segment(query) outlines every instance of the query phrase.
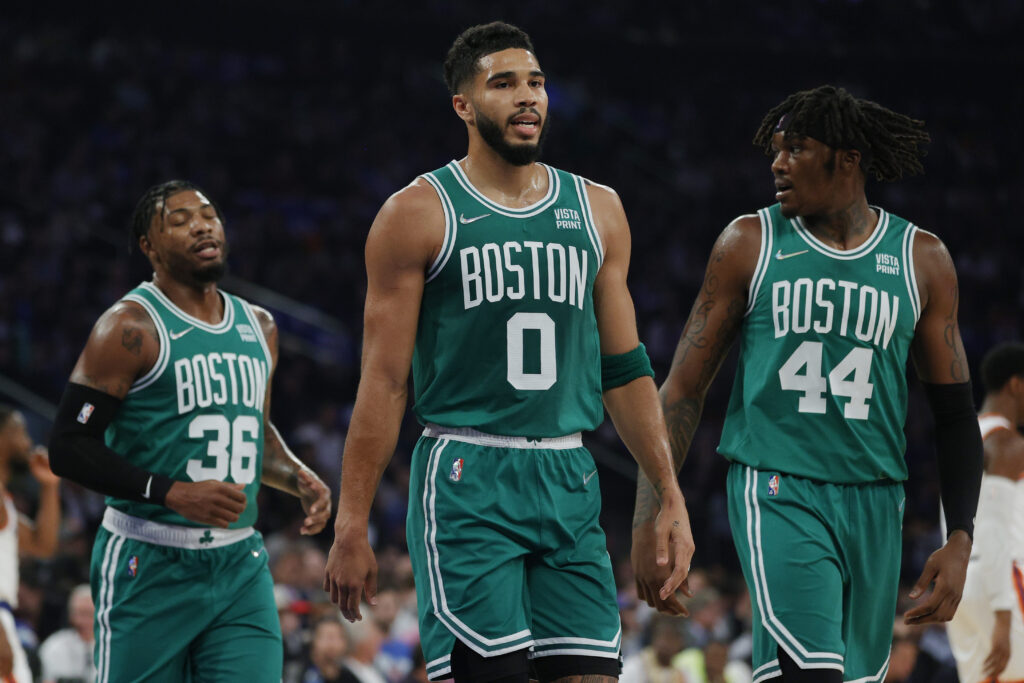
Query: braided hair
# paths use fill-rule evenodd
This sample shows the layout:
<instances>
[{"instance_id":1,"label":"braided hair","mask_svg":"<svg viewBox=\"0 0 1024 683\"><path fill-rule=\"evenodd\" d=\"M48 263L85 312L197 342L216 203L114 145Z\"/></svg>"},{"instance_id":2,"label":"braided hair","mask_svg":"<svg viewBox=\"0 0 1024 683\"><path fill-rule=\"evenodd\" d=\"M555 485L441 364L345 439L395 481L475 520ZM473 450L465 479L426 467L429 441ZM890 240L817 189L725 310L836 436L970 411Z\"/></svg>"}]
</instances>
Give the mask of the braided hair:
<instances>
[{"instance_id":1,"label":"braided hair","mask_svg":"<svg viewBox=\"0 0 1024 683\"><path fill-rule=\"evenodd\" d=\"M855 97L843 88L827 85L792 94L765 115L752 142L770 154L773 134L783 131L790 135L811 137L835 149L856 149L862 153L861 168L881 181L891 181L925 172L921 160L926 153L925 147L931 140L924 128L924 122L890 110L872 101Z\"/></svg>"},{"instance_id":2,"label":"braided hair","mask_svg":"<svg viewBox=\"0 0 1024 683\"><path fill-rule=\"evenodd\" d=\"M167 199L180 192L187 191L196 191L209 198L204 191L192 182L185 180L171 180L150 187L139 200L133 212L130 223L130 233L129 252L138 242L139 238L147 234L158 208L162 213L165 209ZM225 222L218 206L210 198L210 202L222 223Z\"/></svg>"}]
</instances>

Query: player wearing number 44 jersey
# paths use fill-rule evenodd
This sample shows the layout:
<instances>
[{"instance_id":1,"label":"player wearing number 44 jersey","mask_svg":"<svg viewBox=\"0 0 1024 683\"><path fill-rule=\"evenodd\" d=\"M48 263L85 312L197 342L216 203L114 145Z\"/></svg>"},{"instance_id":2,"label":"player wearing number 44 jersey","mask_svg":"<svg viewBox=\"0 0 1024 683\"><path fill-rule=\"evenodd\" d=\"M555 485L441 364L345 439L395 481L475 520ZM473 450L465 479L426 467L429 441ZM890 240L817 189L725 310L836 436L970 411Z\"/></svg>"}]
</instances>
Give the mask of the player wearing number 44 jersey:
<instances>
[{"instance_id":1,"label":"player wearing number 44 jersey","mask_svg":"<svg viewBox=\"0 0 1024 683\"><path fill-rule=\"evenodd\" d=\"M950 620L963 590L981 471L981 446L957 321L957 282L951 258L938 237L866 201L865 175L888 181L920 170L921 145L928 141L922 123L828 85L792 95L768 113L753 141L772 155L777 204L733 221L719 237L707 266L706 277L681 338L670 374L661 390L677 465L682 463L700 417L705 393L734 339L740 339L740 357L719 451L732 461L728 480L731 528L754 605L754 681L881 682L887 670L900 563L905 444L903 430L907 407L906 363L912 357L935 414L941 490L950 536L930 558L909 597L925 599L905 615L911 624ZM641 593L650 597L664 570L634 557ZM646 482L640 481L635 534L647 535Z\"/></svg>"},{"instance_id":2,"label":"player wearing number 44 jersey","mask_svg":"<svg viewBox=\"0 0 1024 683\"><path fill-rule=\"evenodd\" d=\"M454 677L457 682L527 681L530 659L541 682L585 675L608 681L618 676L621 633L611 567L599 521L600 495L594 462L581 443L580 431L595 429L602 420L602 398L624 441L653 482L661 504L652 542L637 551L675 568L656 589L671 594L685 579L693 548L685 506L671 466L669 445L648 359L638 339L632 301L626 285L630 243L623 207L612 190L536 162L547 130L546 81L527 35L515 27L498 22L468 29L454 42L444 66L454 109L469 131L469 155L417 179L386 202L370 230L365 251L368 279L362 376L346 445L335 540L327 566L325 587L348 619L359 619L362 594L374 601L376 565L367 537L367 520L374 491L395 446L405 405L408 372L414 372L416 415L426 427L413 455L407 540L415 569L422 642L430 679Z\"/></svg>"},{"instance_id":3,"label":"player wearing number 44 jersey","mask_svg":"<svg viewBox=\"0 0 1024 683\"><path fill-rule=\"evenodd\" d=\"M269 313L217 288L225 269L227 246L219 211L194 184L172 181L151 188L140 201L132 220L132 238L153 265L154 277L130 292L99 318L73 371L58 412L51 440L53 471L107 495L108 506L94 546L91 571L95 618L95 660L98 681L280 681L283 647L262 538L252 527L257 515L256 497L261 482L298 496L307 514L302 533L317 533L331 516L328 488L291 454L269 419L271 381L277 357L277 329Z\"/></svg>"}]
</instances>

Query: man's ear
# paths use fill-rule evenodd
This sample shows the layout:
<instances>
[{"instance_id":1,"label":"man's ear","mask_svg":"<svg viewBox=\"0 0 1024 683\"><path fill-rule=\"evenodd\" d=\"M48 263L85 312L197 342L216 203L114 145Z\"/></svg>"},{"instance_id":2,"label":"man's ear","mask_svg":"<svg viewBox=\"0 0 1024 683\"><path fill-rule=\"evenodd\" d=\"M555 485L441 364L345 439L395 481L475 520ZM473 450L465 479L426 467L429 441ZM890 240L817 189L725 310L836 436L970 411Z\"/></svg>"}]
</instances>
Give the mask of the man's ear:
<instances>
[{"instance_id":1,"label":"man's ear","mask_svg":"<svg viewBox=\"0 0 1024 683\"><path fill-rule=\"evenodd\" d=\"M472 102L466 95L460 93L452 96L452 102L453 108L458 116L469 125L475 125L475 113Z\"/></svg>"}]
</instances>

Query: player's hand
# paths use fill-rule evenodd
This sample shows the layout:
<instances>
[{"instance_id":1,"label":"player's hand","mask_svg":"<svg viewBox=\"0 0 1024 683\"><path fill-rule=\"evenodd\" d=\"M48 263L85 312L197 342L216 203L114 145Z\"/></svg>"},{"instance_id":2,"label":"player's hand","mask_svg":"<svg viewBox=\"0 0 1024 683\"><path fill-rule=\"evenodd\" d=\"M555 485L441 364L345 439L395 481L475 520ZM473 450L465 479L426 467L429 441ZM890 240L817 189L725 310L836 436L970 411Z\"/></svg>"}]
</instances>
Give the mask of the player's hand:
<instances>
[{"instance_id":1,"label":"player's hand","mask_svg":"<svg viewBox=\"0 0 1024 683\"><path fill-rule=\"evenodd\" d=\"M311 471L304 469L298 471L298 490L302 506L307 515L299 532L303 535L312 535L321 531L331 516L331 492L324 482Z\"/></svg>"},{"instance_id":2,"label":"player's hand","mask_svg":"<svg viewBox=\"0 0 1024 683\"><path fill-rule=\"evenodd\" d=\"M34 448L29 460L29 470L42 487L57 486L60 481L60 477L52 472L49 465L47 448L40 445Z\"/></svg>"},{"instance_id":3,"label":"player's hand","mask_svg":"<svg viewBox=\"0 0 1024 683\"><path fill-rule=\"evenodd\" d=\"M239 519L247 504L247 498L243 490L245 485L208 480L197 482L185 482L177 481L172 484L165 498L165 506L190 520L201 524L225 528Z\"/></svg>"},{"instance_id":4,"label":"player's hand","mask_svg":"<svg viewBox=\"0 0 1024 683\"><path fill-rule=\"evenodd\" d=\"M680 601L675 591L665 599L660 598L660 589L672 574L672 567L668 565L657 565L655 554L650 550L656 543L655 523L653 519L637 526L633 529L631 559L638 597L652 607L663 613L674 616L689 616L688 610ZM688 597L693 597L685 578L679 589Z\"/></svg>"},{"instance_id":5,"label":"player's hand","mask_svg":"<svg viewBox=\"0 0 1024 683\"><path fill-rule=\"evenodd\" d=\"M914 600L923 597L931 584L932 590L923 603L905 613L904 622L908 624L922 624L948 622L953 616L962 596L972 544L970 537L961 529L953 532L944 546L934 552L927 560L921 575L910 592L909 597Z\"/></svg>"},{"instance_id":6,"label":"player's hand","mask_svg":"<svg viewBox=\"0 0 1024 683\"><path fill-rule=\"evenodd\" d=\"M4 630L0 627L0 678L5 678L9 676L13 673L13 652L10 643Z\"/></svg>"},{"instance_id":7,"label":"player's hand","mask_svg":"<svg viewBox=\"0 0 1024 683\"><path fill-rule=\"evenodd\" d=\"M369 543L366 527L336 527L335 539L328 556L323 589L330 594L330 600L340 608L344 617L351 622L361 620L360 604L364 591L368 604L376 605L377 577L378 569L374 553Z\"/></svg>"},{"instance_id":8,"label":"player's hand","mask_svg":"<svg viewBox=\"0 0 1024 683\"><path fill-rule=\"evenodd\" d=\"M1007 666L1011 651L1010 633L1011 629L1011 610L1000 610L995 613L996 617L992 635L992 641L991 650L984 663L984 674L986 680L995 680Z\"/></svg>"}]
</instances>

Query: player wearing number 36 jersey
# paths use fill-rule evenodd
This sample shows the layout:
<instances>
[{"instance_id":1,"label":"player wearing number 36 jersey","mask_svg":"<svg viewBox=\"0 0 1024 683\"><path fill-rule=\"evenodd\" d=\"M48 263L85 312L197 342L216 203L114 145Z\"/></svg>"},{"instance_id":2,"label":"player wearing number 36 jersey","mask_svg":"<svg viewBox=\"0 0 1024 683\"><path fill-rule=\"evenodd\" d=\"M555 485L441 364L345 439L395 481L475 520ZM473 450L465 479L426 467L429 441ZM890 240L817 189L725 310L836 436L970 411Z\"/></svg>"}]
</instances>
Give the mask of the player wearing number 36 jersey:
<instances>
[{"instance_id":1,"label":"player wearing number 36 jersey","mask_svg":"<svg viewBox=\"0 0 1024 683\"><path fill-rule=\"evenodd\" d=\"M766 115L754 142L771 154L777 204L736 220L721 234L662 392L677 463L685 457L709 384L733 341L739 338L740 356L719 450L732 461L728 479L730 524L754 606L754 682L781 677L784 682L881 681L886 675L899 572L905 467L903 426L907 410L906 364L912 357L934 410L942 494L950 535L946 545L931 556L909 597L926 599L905 615L912 624L950 620L963 588L981 472L981 447L957 320L957 279L948 252L937 237L866 201L865 175L888 181L921 170L921 146L928 140L921 123L829 85L792 95ZM640 584L659 580L660 573L640 562L636 571Z\"/></svg>"},{"instance_id":2,"label":"player wearing number 36 jersey","mask_svg":"<svg viewBox=\"0 0 1024 683\"><path fill-rule=\"evenodd\" d=\"M600 495L593 458L582 445L580 432L600 425L603 401L626 444L653 482L661 504L653 542L637 551L674 568L656 590L671 594L685 580L693 547L684 503L671 467L670 451L649 363L638 339L632 301L626 283L630 243L624 211L614 191L537 162L547 125L546 81L528 36L516 27L498 22L468 29L454 42L444 66L454 108L469 136L468 156L422 176L387 201L371 227L366 246L367 288L362 375L343 460L341 501L324 586L349 620L359 619L362 595L373 601L376 585L376 561L367 540L368 513L381 473L392 455L406 402L405 388L411 367L415 386L415 413L425 428L413 454L407 539L415 573L422 642L430 680L527 682L531 667L540 682L580 675L608 682L618 677L621 635L612 570L599 520Z\"/></svg>"},{"instance_id":3,"label":"player wearing number 36 jersey","mask_svg":"<svg viewBox=\"0 0 1024 683\"><path fill-rule=\"evenodd\" d=\"M277 329L269 313L217 288L225 269L227 245L219 210L197 187L185 181L172 181L152 187L141 199L132 221L132 239L154 266L154 278L131 291L100 317L73 371L55 421L50 447L54 471L106 495L108 506L94 545L91 574L94 605L96 681L279 681L282 668L281 636L262 537L252 528L257 516L256 498L261 482L299 496L307 514L302 533L319 532L331 514L328 488L288 450L269 419L271 381L277 356Z\"/></svg>"}]
</instances>

